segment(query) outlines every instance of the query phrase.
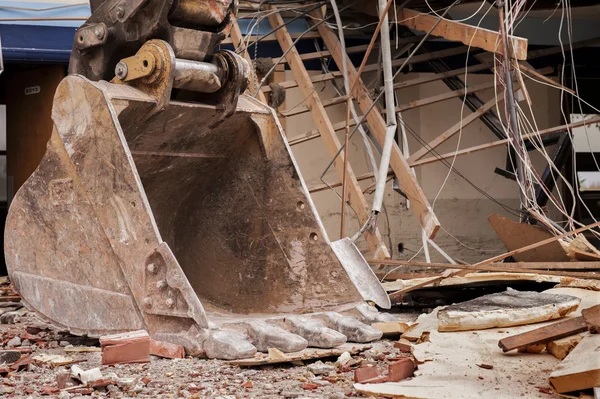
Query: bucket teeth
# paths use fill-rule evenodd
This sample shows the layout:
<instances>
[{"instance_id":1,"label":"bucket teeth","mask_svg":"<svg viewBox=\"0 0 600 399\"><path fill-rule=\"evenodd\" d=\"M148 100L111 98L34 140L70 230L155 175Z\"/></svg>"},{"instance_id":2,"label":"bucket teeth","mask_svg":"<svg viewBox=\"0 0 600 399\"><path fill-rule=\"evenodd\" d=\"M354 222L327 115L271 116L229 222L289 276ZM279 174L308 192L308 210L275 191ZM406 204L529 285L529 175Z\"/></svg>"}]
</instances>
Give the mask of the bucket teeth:
<instances>
[{"instance_id":1,"label":"bucket teeth","mask_svg":"<svg viewBox=\"0 0 600 399\"><path fill-rule=\"evenodd\" d=\"M202 344L208 358L217 358L227 360L233 360L253 357L257 353L257 348L249 342L246 336L240 332L232 329L228 329L224 329L210 330L206 338Z\"/></svg>"},{"instance_id":2,"label":"bucket teeth","mask_svg":"<svg viewBox=\"0 0 600 399\"><path fill-rule=\"evenodd\" d=\"M317 319L310 319L306 317L298 316L290 316L283 319L269 320L270 323L275 324L289 331L290 332L301 336L307 340L310 347L325 348L333 348L343 344L348 340L345 335L339 332L325 326L322 322Z\"/></svg>"},{"instance_id":3,"label":"bucket teeth","mask_svg":"<svg viewBox=\"0 0 600 399\"><path fill-rule=\"evenodd\" d=\"M348 341L360 343L372 342L381 338L383 334L382 332L370 326L359 321L351 316L342 316L341 314L333 312L326 312L322 313L319 313L312 316L323 322L326 326L335 330L341 333L347 337Z\"/></svg>"},{"instance_id":4,"label":"bucket teeth","mask_svg":"<svg viewBox=\"0 0 600 399\"><path fill-rule=\"evenodd\" d=\"M261 320L254 320L231 324L226 325L226 327L235 329L244 333L248 336L250 340L256 347L259 352L268 352L268 348L275 348L285 353L296 352L305 349L308 345L308 341L304 338L281 328Z\"/></svg>"}]
</instances>

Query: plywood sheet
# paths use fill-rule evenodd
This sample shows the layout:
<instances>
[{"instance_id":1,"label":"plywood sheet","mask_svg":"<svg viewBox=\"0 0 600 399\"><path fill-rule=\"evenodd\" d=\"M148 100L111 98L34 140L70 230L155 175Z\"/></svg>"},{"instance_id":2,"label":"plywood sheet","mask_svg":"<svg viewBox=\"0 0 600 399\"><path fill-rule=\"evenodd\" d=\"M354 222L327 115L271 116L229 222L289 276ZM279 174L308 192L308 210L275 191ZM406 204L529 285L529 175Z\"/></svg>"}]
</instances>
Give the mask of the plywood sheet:
<instances>
[{"instance_id":1,"label":"plywood sheet","mask_svg":"<svg viewBox=\"0 0 600 399\"><path fill-rule=\"evenodd\" d=\"M509 251L515 250L544 240L554 236L540 227L522 223L516 222L503 217L498 214L492 214L488 220L499 237L503 242ZM513 256L517 261L530 262L552 261L561 262L570 260L560 243L556 241L522 253Z\"/></svg>"}]
</instances>

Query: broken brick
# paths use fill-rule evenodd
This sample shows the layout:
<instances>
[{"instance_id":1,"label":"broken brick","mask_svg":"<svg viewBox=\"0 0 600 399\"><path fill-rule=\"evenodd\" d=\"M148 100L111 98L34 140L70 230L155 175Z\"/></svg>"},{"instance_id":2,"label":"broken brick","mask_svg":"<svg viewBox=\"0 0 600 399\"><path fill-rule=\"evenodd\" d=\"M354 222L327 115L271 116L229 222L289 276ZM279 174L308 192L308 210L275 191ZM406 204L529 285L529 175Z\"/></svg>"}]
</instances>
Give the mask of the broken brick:
<instances>
[{"instance_id":1,"label":"broken brick","mask_svg":"<svg viewBox=\"0 0 600 399\"><path fill-rule=\"evenodd\" d=\"M154 339L150 339L150 354L153 355L165 358L175 359L176 358L185 358L185 350L183 346L167 342L152 340Z\"/></svg>"},{"instance_id":2,"label":"broken brick","mask_svg":"<svg viewBox=\"0 0 600 399\"><path fill-rule=\"evenodd\" d=\"M251 381L247 381L241 384L241 386L245 388L253 388L253 383Z\"/></svg>"},{"instance_id":3,"label":"broken brick","mask_svg":"<svg viewBox=\"0 0 600 399\"><path fill-rule=\"evenodd\" d=\"M306 383L302 385L302 388L306 390L313 390L318 388L318 385L313 383Z\"/></svg>"},{"instance_id":4,"label":"broken brick","mask_svg":"<svg viewBox=\"0 0 600 399\"><path fill-rule=\"evenodd\" d=\"M389 364L388 369L388 377L389 381L393 382L397 382L402 380L413 376L415 368L414 362L409 358L405 358Z\"/></svg>"},{"instance_id":5,"label":"broken brick","mask_svg":"<svg viewBox=\"0 0 600 399\"><path fill-rule=\"evenodd\" d=\"M411 342L403 338L400 339L400 340L394 343L394 347L400 350L401 352L406 353L412 353L413 349L413 346Z\"/></svg>"},{"instance_id":6,"label":"broken brick","mask_svg":"<svg viewBox=\"0 0 600 399\"><path fill-rule=\"evenodd\" d=\"M149 353L150 355L150 338L147 332L143 330L100 337L100 342L102 350L102 365L110 365L128 363L146 363L150 362Z\"/></svg>"},{"instance_id":7,"label":"broken brick","mask_svg":"<svg viewBox=\"0 0 600 399\"><path fill-rule=\"evenodd\" d=\"M57 394L60 390L59 388L50 386L44 386L40 392L41 395L53 395Z\"/></svg>"},{"instance_id":8,"label":"broken brick","mask_svg":"<svg viewBox=\"0 0 600 399\"><path fill-rule=\"evenodd\" d=\"M30 355L22 355L20 359L11 365L10 364L10 368L14 370L18 370L22 367L24 367L32 363L33 361Z\"/></svg>"},{"instance_id":9,"label":"broken brick","mask_svg":"<svg viewBox=\"0 0 600 399\"><path fill-rule=\"evenodd\" d=\"M363 383L364 381L372 379L380 376L378 368L374 366L368 366L366 367L361 367L354 370L354 382L359 383Z\"/></svg>"},{"instance_id":10,"label":"broken brick","mask_svg":"<svg viewBox=\"0 0 600 399\"><path fill-rule=\"evenodd\" d=\"M493 369L493 366L488 364L483 364L484 363L480 364L477 364L478 367L485 369L491 369L489 370Z\"/></svg>"}]
</instances>

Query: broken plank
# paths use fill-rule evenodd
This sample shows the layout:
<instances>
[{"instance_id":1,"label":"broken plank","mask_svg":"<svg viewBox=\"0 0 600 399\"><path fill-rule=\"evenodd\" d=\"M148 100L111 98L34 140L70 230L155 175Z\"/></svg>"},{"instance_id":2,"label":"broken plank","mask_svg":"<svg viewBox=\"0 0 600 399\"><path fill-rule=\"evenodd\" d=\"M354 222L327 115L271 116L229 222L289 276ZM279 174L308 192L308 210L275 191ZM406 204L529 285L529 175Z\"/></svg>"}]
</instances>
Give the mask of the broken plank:
<instances>
[{"instance_id":1,"label":"broken plank","mask_svg":"<svg viewBox=\"0 0 600 399\"><path fill-rule=\"evenodd\" d=\"M493 229L509 251L531 244L536 243L548 238L553 237L553 235L539 226L513 221L496 213L489 216L488 220ZM553 242L519 254L514 256L514 260L525 262L541 261L550 262L566 262L570 260L562 246L557 240Z\"/></svg>"},{"instance_id":2,"label":"broken plank","mask_svg":"<svg viewBox=\"0 0 600 399\"><path fill-rule=\"evenodd\" d=\"M584 319L590 333L595 334L600 333L600 304L592 307L582 310L582 316Z\"/></svg>"},{"instance_id":3,"label":"broken plank","mask_svg":"<svg viewBox=\"0 0 600 399\"><path fill-rule=\"evenodd\" d=\"M594 388L600 386L600 363L598 355L600 352L600 334L592 334L585 337L554 370L550 375L549 382L557 392L562 393Z\"/></svg>"},{"instance_id":4,"label":"broken plank","mask_svg":"<svg viewBox=\"0 0 600 399\"><path fill-rule=\"evenodd\" d=\"M508 257L512 251L507 254L500 255L493 261L488 263L487 261L472 265L451 264L443 263L437 264L429 263L413 262L409 263L404 261L394 260L385 260L385 261L373 259L366 260L368 263L374 265L396 265L400 266L408 264L421 267L441 267L467 270L501 272L526 273L536 273L550 275L588 279L599 280L600 276L598 273L574 272L551 270L523 269L518 267L504 266L506 264L500 263L494 263L498 260L501 260L503 256Z\"/></svg>"},{"instance_id":5,"label":"broken plank","mask_svg":"<svg viewBox=\"0 0 600 399\"><path fill-rule=\"evenodd\" d=\"M270 356L261 357L250 359L243 359L224 362L227 364L238 366L260 366L274 364L316 359L328 357L336 357L342 355L345 351L353 355L369 349L373 346L365 344L347 344L347 343L333 349L306 349L300 352L286 353L281 356L274 357Z\"/></svg>"},{"instance_id":6,"label":"broken plank","mask_svg":"<svg viewBox=\"0 0 600 399\"><path fill-rule=\"evenodd\" d=\"M383 145L386 135L386 123L376 108L370 93L347 55L342 53L340 43L335 33L325 24L318 25L318 30L327 48L331 51L336 64L340 69L346 63L349 81L353 82L354 90L351 94L356 97L360 109L364 113L372 109L365 117L373 135L379 144ZM390 165L412 205L412 209L418 218L419 222L427 237L434 238L441 225L413 172L408 165L404 156L395 142L392 148ZM323 18L323 13L315 11L310 14L317 18ZM423 55L431 55L431 53Z\"/></svg>"},{"instance_id":7,"label":"broken plank","mask_svg":"<svg viewBox=\"0 0 600 399\"><path fill-rule=\"evenodd\" d=\"M398 11L398 23L413 29L425 32L431 31L432 35L445 38L451 41L457 41L467 45L480 48L487 51L503 54L504 50L499 32L494 31L446 19L441 19L435 16L404 8ZM510 45L514 57L519 60L523 60L527 59L527 47L528 43L527 39L509 35Z\"/></svg>"},{"instance_id":8,"label":"broken plank","mask_svg":"<svg viewBox=\"0 0 600 399\"><path fill-rule=\"evenodd\" d=\"M501 339L498 344L501 349L506 352L530 345L544 343L567 337L587 330L587 326L583 317L579 316L545 326L523 333Z\"/></svg>"}]
</instances>

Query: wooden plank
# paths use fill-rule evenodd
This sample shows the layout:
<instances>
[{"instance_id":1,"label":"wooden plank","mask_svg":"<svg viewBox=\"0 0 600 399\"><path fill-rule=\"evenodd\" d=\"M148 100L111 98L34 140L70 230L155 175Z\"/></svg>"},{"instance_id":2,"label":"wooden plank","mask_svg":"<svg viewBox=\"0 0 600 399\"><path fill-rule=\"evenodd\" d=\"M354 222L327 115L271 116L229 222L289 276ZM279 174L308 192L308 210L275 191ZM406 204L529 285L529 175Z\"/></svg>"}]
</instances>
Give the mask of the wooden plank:
<instances>
[{"instance_id":1,"label":"wooden plank","mask_svg":"<svg viewBox=\"0 0 600 399\"><path fill-rule=\"evenodd\" d=\"M463 76L467 73L473 73L488 70L492 67L488 64L481 64L479 65L471 66L467 68L462 68L448 71L443 73L433 74L428 74L425 76L417 78L396 83L393 86L394 89L400 89L414 86L435 81L444 79L450 77ZM383 90L383 85L379 88Z\"/></svg>"},{"instance_id":2,"label":"wooden plank","mask_svg":"<svg viewBox=\"0 0 600 399\"><path fill-rule=\"evenodd\" d=\"M510 272L517 269L560 270L589 270L596 271L600 270L600 262L580 262L576 261L556 262L517 262L491 263L490 266L504 267L503 271ZM389 269L393 266L400 266L408 268L414 267L423 268L439 268L458 267L463 265L454 266L447 263L434 263L410 261L395 260L391 263L386 260L386 264L390 265ZM373 264L377 264L376 262L383 264L381 261L376 260L372 260ZM379 271L383 272L386 270L381 270Z\"/></svg>"},{"instance_id":3,"label":"wooden plank","mask_svg":"<svg viewBox=\"0 0 600 399\"><path fill-rule=\"evenodd\" d=\"M498 214L493 214L488 217L488 220L494 230L509 251L514 250L523 246L538 242L554 236L551 233L538 226L518 222L510 220ZM562 246L558 241L554 241L548 244L514 256L515 260L521 262L536 262L534 261L547 262L567 262L570 260Z\"/></svg>"},{"instance_id":4,"label":"wooden plank","mask_svg":"<svg viewBox=\"0 0 600 399\"><path fill-rule=\"evenodd\" d=\"M254 95L258 84L254 70L252 60L245 48L241 53L245 60L249 63L251 72L248 87L249 92ZM233 19L230 32L230 36L236 50L238 50L242 44L243 38L239 26L235 17L231 17L235 19ZM257 99L262 102L266 104L267 103L265 94L261 90L257 95Z\"/></svg>"},{"instance_id":5,"label":"wooden plank","mask_svg":"<svg viewBox=\"0 0 600 399\"><path fill-rule=\"evenodd\" d=\"M584 319L589 331L594 334L600 333L600 304L592 307L582 310L582 316Z\"/></svg>"},{"instance_id":6,"label":"wooden plank","mask_svg":"<svg viewBox=\"0 0 600 399\"><path fill-rule=\"evenodd\" d=\"M424 193L407 163L405 158L398 146L394 143L391 156L390 164L404 191L410 200L414 211L427 237L433 238L440 226L439 222ZM344 64L343 60L345 56L348 73L348 77L352 83L356 80L355 91L351 94L356 96L360 108L364 114L373 106L373 101L364 83L346 54L342 54L341 46L337 37L330 28L322 24L317 27L324 42L329 50L333 52L333 57L338 67L342 68ZM382 145L385 141L386 129L386 124L378 110L374 109L365 117L375 139ZM313 11L312 15L318 18L322 18L321 14Z\"/></svg>"},{"instance_id":7,"label":"wooden plank","mask_svg":"<svg viewBox=\"0 0 600 399\"><path fill-rule=\"evenodd\" d=\"M408 162L411 163L421 158L460 131L478 119L488 111L496 106L497 102L495 98L494 98L484 104L474 112L455 124L440 135L415 152L409 157ZM501 97L498 101L502 101Z\"/></svg>"},{"instance_id":8,"label":"wooden plank","mask_svg":"<svg viewBox=\"0 0 600 399\"><path fill-rule=\"evenodd\" d=\"M600 352L600 334L592 334L585 337L554 370L550 375L549 382L557 392L562 393L594 388L600 386L600 363L598 355Z\"/></svg>"},{"instance_id":9,"label":"wooden plank","mask_svg":"<svg viewBox=\"0 0 600 399\"><path fill-rule=\"evenodd\" d=\"M320 133L326 148L332 157L337 153L341 146L331 122L306 70L280 15L275 13L268 16L273 29L278 29L275 34L282 49L290 49L285 56L289 65L310 110L314 121ZM353 207L357 213L361 224L366 223L370 215L368 204L361 190L352 168L349 167L346 173L350 196ZM389 253L378 230L374 232L366 232L365 237L371 251L376 258L389 258ZM344 151L342 151L334 163L340 182L343 178L344 168Z\"/></svg>"},{"instance_id":10,"label":"wooden plank","mask_svg":"<svg viewBox=\"0 0 600 399\"><path fill-rule=\"evenodd\" d=\"M305 113L310 111L307 106L298 106L286 111L280 113L284 117L288 117ZM338 96L331 99L323 101L322 102L323 107L327 107L347 102L347 96Z\"/></svg>"},{"instance_id":11,"label":"wooden plank","mask_svg":"<svg viewBox=\"0 0 600 399\"><path fill-rule=\"evenodd\" d=\"M432 60L466 53L468 51L468 47L464 46L456 47L413 56L407 62L407 57L397 59L392 62L392 66L399 67L405 62L409 65L415 64ZM314 83L327 81L335 79L342 78L342 73L338 71L326 74L311 76L311 81ZM288 81L280 83L285 89L298 87L297 81ZM374 71L379 68L379 64L371 64L364 67L363 72ZM267 93L270 89L266 87L262 89ZM347 63L355 69L352 65L350 59Z\"/></svg>"},{"instance_id":12,"label":"wooden plank","mask_svg":"<svg viewBox=\"0 0 600 399\"><path fill-rule=\"evenodd\" d=\"M519 69L525 72L526 75L532 76L536 79L547 83L550 85L562 90L566 91L573 95L577 95L574 91L547 77L538 71L534 68L528 63L523 61L518 64Z\"/></svg>"},{"instance_id":13,"label":"wooden plank","mask_svg":"<svg viewBox=\"0 0 600 399\"><path fill-rule=\"evenodd\" d=\"M498 344L501 349L505 352L535 344L542 344L576 334L587 330L587 326L583 317L579 316L574 318L568 319L519 334L507 337L500 340Z\"/></svg>"},{"instance_id":14,"label":"wooden plank","mask_svg":"<svg viewBox=\"0 0 600 399\"><path fill-rule=\"evenodd\" d=\"M397 260L386 260L368 259L367 262L372 265L391 265L404 266L408 264L412 266L421 267L441 267L465 270L481 271L502 272L525 273L537 273L547 275L551 275L596 280L600 280L600 274L589 272L575 272L552 270L546 270L527 268L521 268L517 266L511 266L515 264L494 263L495 261L489 263L481 262L477 264L471 265L440 263L408 262ZM504 254L499 256L500 260L511 255ZM539 245L537 243L533 245ZM510 253L517 251L511 251Z\"/></svg>"},{"instance_id":15,"label":"wooden plank","mask_svg":"<svg viewBox=\"0 0 600 399\"><path fill-rule=\"evenodd\" d=\"M435 16L404 8L398 11L398 23L416 30L427 32L431 31L432 35L445 38L451 41L457 41L470 46L477 47L492 52L503 54L504 50L499 32L477 27L470 25L445 19L440 20L437 16ZM514 57L519 60L523 60L527 59L527 39L509 35L510 45Z\"/></svg>"},{"instance_id":16,"label":"wooden plank","mask_svg":"<svg viewBox=\"0 0 600 399\"><path fill-rule=\"evenodd\" d=\"M363 344L351 344L347 343L333 349L323 349L309 348L302 351L282 354L278 356L274 356L226 361L226 364L238 366L260 366L283 363L331 357L338 357L345 352L352 354L357 354L363 351L370 349L373 345Z\"/></svg>"},{"instance_id":17,"label":"wooden plank","mask_svg":"<svg viewBox=\"0 0 600 399\"><path fill-rule=\"evenodd\" d=\"M339 187L343 184L340 183L335 183L327 185L325 184L316 185L310 188L309 189L310 194L311 193L328 190L329 189ZM371 172L356 176L357 181L361 181L369 179L372 179L375 175ZM392 169L388 170L388 176L389 176L393 175Z\"/></svg>"},{"instance_id":18,"label":"wooden plank","mask_svg":"<svg viewBox=\"0 0 600 399\"><path fill-rule=\"evenodd\" d=\"M291 146L320 137L320 134L317 129L304 133L296 136L288 140L288 144ZM346 125L345 121L343 121L333 125L335 131L337 131L345 129ZM351 127L356 125L356 122L354 120L350 120L349 125Z\"/></svg>"},{"instance_id":19,"label":"wooden plank","mask_svg":"<svg viewBox=\"0 0 600 399\"><path fill-rule=\"evenodd\" d=\"M409 103L398 105L400 106L395 107L395 112L400 112L409 110L433 104L444 101L450 99L481 91L495 87L495 81L487 82L478 85L474 85L466 88L447 92L437 95L413 101Z\"/></svg>"},{"instance_id":20,"label":"wooden plank","mask_svg":"<svg viewBox=\"0 0 600 399\"><path fill-rule=\"evenodd\" d=\"M441 160L465 155L487 149L505 145L509 143L509 139L503 139L488 143L453 152L442 154L432 157L420 159L413 162L409 163L410 167L418 166L436 162ZM600 123L600 117L596 117L574 123L566 124L542 130L541 130L536 134L530 134L522 135L523 141L540 135L541 136L560 131L563 131L568 129L596 123Z\"/></svg>"}]
</instances>

